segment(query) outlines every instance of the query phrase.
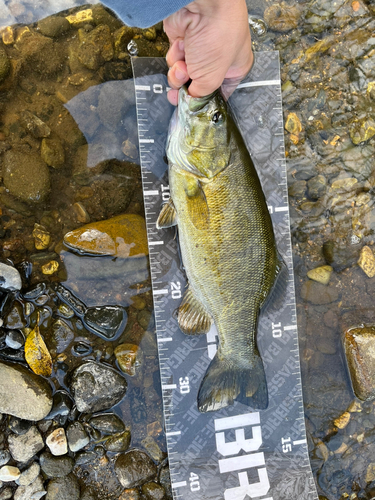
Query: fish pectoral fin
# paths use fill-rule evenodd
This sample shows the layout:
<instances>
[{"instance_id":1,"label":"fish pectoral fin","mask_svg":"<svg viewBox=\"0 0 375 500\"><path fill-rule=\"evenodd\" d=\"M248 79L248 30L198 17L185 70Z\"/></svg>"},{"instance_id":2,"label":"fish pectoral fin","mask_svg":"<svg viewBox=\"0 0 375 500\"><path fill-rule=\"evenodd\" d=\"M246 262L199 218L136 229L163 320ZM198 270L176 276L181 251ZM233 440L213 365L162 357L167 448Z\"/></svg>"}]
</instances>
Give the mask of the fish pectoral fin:
<instances>
[{"instance_id":1,"label":"fish pectoral fin","mask_svg":"<svg viewBox=\"0 0 375 500\"><path fill-rule=\"evenodd\" d=\"M191 180L185 187L185 191L188 198L187 202L188 210L189 217L194 226L198 229L203 230L208 229L209 225L209 210L206 197L203 189L201 184L198 179L193 179L194 183Z\"/></svg>"},{"instance_id":2,"label":"fish pectoral fin","mask_svg":"<svg viewBox=\"0 0 375 500\"><path fill-rule=\"evenodd\" d=\"M177 224L177 212L174 205L173 200L170 198L166 204L162 208L156 223L157 230L158 229L171 227Z\"/></svg>"},{"instance_id":3,"label":"fish pectoral fin","mask_svg":"<svg viewBox=\"0 0 375 500\"><path fill-rule=\"evenodd\" d=\"M212 319L210 315L204 307L194 295L193 291L189 287L185 293L181 304L178 309L178 323L182 332L188 335L194 335L206 333L211 329Z\"/></svg>"}]
</instances>

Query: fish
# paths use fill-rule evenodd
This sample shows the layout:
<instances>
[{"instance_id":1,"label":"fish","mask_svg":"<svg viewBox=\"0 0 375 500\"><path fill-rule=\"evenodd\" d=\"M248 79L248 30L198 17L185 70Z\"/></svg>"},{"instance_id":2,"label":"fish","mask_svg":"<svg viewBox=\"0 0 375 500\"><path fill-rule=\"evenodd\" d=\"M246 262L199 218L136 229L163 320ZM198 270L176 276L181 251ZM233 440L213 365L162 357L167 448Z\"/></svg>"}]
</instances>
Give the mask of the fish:
<instances>
[{"instance_id":1,"label":"fish","mask_svg":"<svg viewBox=\"0 0 375 500\"><path fill-rule=\"evenodd\" d=\"M168 172L171 198L162 208L156 224L158 229L177 226L181 256L188 284L177 313L179 328L187 335L207 333L214 321L218 332L219 342L217 352L207 369L198 391L197 404L200 412L216 411L238 401L254 409L265 409L268 405L267 381L256 338L259 315L273 291L284 264L277 250L272 223L260 181L231 109L219 90L205 97L197 98L190 96L186 85L179 90L178 106L171 119L167 142Z\"/></svg>"}]
</instances>

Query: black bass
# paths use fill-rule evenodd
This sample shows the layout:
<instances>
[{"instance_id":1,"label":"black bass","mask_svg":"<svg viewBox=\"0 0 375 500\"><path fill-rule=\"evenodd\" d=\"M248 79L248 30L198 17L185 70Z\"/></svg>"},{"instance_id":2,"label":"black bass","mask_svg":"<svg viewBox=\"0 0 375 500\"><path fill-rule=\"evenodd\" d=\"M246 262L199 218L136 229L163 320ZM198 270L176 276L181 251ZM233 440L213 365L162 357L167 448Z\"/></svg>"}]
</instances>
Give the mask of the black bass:
<instances>
[{"instance_id":1,"label":"black bass","mask_svg":"<svg viewBox=\"0 0 375 500\"><path fill-rule=\"evenodd\" d=\"M182 258L188 280L188 286L178 311L179 326L185 334L208 333L213 320L220 336L218 350L207 370L198 392L198 407L201 412L217 410L239 401L255 409L265 409L268 404L267 386L263 364L257 347L256 336L259 313L271 291L282 267L282 262L277 251L271 220L259 179L248 151L228 106L219 91L203 98L194 98L188 95L186 87L179 90L179 103L171 121L167 149L171 198L161 211L157 223L157 228L168 227L177 224Z\"/></svg>"}]
</instances>

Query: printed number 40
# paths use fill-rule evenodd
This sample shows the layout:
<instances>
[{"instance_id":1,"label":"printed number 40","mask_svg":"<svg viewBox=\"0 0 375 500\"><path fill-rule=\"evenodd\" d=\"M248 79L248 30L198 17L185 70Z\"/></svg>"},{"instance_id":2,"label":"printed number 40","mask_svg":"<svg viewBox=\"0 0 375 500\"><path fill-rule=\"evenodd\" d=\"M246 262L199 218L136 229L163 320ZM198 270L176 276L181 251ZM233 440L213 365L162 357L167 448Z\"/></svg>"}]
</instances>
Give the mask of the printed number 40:
<instances>
[{"instance_id":1,"label":"printed number 40","mask_svg":"<svg viewBox=\"0 0 375 500\"><path fill-rule=\"evenodd\" d=\"M190 484L190 488L192 492L199 491L200 489L199 476L196 474L192 472L190 474L189 480Z\"/></svg>"}]
</instances>

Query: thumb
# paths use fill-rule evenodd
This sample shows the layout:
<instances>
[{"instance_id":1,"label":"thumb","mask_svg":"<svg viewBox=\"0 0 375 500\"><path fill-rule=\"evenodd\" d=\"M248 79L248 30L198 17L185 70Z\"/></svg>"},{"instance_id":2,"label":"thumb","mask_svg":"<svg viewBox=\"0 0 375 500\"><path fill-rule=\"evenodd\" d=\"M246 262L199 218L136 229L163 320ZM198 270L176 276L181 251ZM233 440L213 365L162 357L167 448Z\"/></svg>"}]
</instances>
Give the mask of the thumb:
<instances>
[{"instance_id":1,"label":"thumb","mask_svg":"<svg viewBox=\"0 0 375 500\"><path fill-rule=\"evenodd\" d=\"M224 74L217 74L213 75L208 75L204 77L192 79L192 81L188 89L189 94L193 97L202 97L206 96L210 94L219 88L224 78Z\"/></svg>"}]
</instances>

